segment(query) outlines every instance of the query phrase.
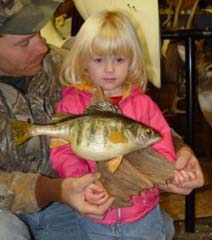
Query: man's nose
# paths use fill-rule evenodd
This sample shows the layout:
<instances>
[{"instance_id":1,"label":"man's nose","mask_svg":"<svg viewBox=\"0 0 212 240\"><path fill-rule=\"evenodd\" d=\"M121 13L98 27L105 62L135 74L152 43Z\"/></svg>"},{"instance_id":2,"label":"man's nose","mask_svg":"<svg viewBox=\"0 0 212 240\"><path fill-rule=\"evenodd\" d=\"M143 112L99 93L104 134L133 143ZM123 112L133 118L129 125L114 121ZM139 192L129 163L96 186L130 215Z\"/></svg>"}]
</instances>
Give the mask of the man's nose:
<instances>
[{"instance_id":1,"label":"man's nose","mask_svg":"<svg viewBox=\"0 0 212 240\"><path fill-rule=\"evenodd\" d=\"M37 46L36 44L38 52L42 53L46 53L48 50L48 49L45 38L43 38L39 35L36 37L38 37L37 42Z\"/></svg>"}]
</instances>

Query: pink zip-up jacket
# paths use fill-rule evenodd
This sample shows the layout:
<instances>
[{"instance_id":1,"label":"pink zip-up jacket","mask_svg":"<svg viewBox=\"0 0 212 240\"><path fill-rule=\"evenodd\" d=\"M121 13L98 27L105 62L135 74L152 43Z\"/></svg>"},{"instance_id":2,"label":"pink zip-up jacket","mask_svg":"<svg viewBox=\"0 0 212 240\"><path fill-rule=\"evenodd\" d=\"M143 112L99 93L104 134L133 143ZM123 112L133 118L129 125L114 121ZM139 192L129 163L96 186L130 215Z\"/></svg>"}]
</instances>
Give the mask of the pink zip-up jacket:
<instances>
[{"instance_id":1,"label":"pink zip-up jacket","mask_svg":"<svg viewBox=\"0 0 212 240\"><path fill-rule=\"evenodd\" d=\"M159 152L172 162L175 161L175 153L172 141L170 129L159 108L148 95L144 94L137 86L133 86L130 95L123 99L118 104L123 114L127 116L150 126L159 131L163 137L161 141L153 145L153 148ZM94 219L96 221L104 224L127 223L133 222L143 217L151 211L159 202L159 189L156 187L143 191L140 195L131 197L132 207L113 209L108 211L104 219L100 220ZM51 149L51 158L53 169L63 178L71 176L77 177L95 171L96 166L94 161L87 161L75 155L72 151L69 144ZM65 112L75 114L81 114L88 106L93 95L89 92L80 90L72 87L66 87L63 92L62 98L57 107L57 112Z\"/></svg>"}]
</instances>

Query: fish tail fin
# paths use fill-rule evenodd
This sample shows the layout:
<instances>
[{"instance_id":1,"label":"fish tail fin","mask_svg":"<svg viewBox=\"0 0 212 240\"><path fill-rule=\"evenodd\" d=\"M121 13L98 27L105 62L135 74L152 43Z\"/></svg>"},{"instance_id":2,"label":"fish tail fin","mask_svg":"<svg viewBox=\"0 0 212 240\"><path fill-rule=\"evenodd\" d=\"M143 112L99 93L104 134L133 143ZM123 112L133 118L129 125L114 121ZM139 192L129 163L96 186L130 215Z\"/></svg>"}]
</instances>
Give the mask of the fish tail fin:
<instances>
[{"instance_id":1,"label":"fish tail fin","mask_svg":"<svg viewBox=\"0 0 212 240\"><path fill-rule=\"evenodd\" d=\"M24 121L20 121L12 119L10 121L13 131L14 138L16 146L17 145L19 145L23 143L32 137L32 124Z\"/></svg>"}]
</instances>

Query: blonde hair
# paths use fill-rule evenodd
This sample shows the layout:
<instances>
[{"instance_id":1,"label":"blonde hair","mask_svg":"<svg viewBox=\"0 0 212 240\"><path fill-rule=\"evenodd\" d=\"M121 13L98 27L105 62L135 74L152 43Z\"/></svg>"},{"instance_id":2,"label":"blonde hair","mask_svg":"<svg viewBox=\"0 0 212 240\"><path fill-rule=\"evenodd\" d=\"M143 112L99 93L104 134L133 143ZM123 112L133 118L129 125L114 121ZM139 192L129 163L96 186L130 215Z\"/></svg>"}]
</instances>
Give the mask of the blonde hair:
<instances>
[{"instance_id":1,"label":"blonde hair","mask_svg":"<svg viewBox=\"0 0 212 240\"><path fill-rule=\"evenodd\" d=\"M89 77L86 71L86 64L93 56L114 55L121 55L130 58L129 73L125 84L130 85L133 83L137 83L144 91L146 86L147 82L143 56L138 38L134 28L126 15L118 11L102 11L89 17L84 23L76 36L73 44L61 68L60 81L64 86L90 83Z\"/></svg>"}]
</instances>

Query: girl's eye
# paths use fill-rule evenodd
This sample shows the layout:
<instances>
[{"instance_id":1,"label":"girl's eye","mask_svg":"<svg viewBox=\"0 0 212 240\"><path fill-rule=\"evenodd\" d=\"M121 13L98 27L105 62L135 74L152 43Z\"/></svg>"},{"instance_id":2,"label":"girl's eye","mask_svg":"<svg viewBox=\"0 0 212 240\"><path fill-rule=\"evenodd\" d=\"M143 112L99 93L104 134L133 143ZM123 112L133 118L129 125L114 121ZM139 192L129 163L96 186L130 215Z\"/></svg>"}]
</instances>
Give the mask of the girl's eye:
<instances>
[{"instance_id":1,"label":"girl's eye","mask_svg":"<svg viewBox=\"0 0 212 240\"><path fill-rule=\"evenodd\" d=\"M121 57L117 57L119 58L116 58L116 61L119 63L124 63L125 62L125 58Z\"/></svg>"},{"instance_id":2,"label":"girl's eye","mask_svg":"<svg viewBox=\"0 0 212 240\"><path fill-rule=\"evenodd\" d=\"M95 58L92 60L96 63L101 63L102 62L102 58Z\"/></svg>"}]
</instances>

